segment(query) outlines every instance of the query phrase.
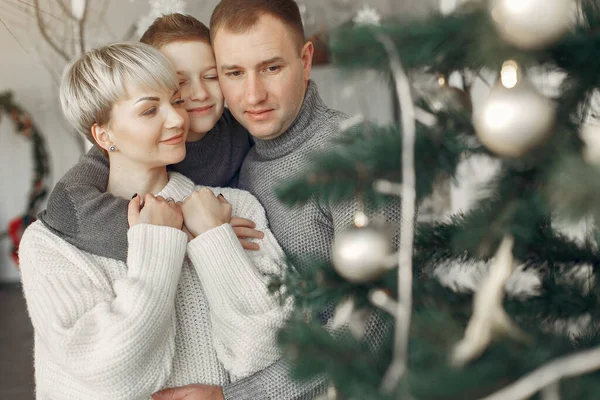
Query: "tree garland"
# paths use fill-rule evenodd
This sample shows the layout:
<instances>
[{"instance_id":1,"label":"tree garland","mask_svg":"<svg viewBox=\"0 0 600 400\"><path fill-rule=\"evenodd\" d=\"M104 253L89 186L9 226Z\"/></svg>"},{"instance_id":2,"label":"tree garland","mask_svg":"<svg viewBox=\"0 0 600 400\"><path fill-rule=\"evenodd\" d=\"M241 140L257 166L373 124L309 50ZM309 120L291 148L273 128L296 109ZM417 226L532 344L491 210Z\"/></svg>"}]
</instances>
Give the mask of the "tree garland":
<instances>
[{"instance_id":1,"label":"tree garland","mask_svg":"<svg viewBox=\"0 0 600 400\"><path fill-rule=\"evenodd\" d=\"M45 140L31 118L19 105L14 102L12 92L7 91L0 93L0 121L3 114L8 115L15 127L17 134L21 135L31 140L32 146L34 165L34 171L31 188L29 192L27 206L23 214L9 221L8 230L6 233L0 234L0 237L9 236L12 243L11 256L18 266L18 250L21 237L26 227L35 221L39 206L46 197L48 193L48 178L50 174L50 170L47 150Z\"/></svg>"}]
</instances>

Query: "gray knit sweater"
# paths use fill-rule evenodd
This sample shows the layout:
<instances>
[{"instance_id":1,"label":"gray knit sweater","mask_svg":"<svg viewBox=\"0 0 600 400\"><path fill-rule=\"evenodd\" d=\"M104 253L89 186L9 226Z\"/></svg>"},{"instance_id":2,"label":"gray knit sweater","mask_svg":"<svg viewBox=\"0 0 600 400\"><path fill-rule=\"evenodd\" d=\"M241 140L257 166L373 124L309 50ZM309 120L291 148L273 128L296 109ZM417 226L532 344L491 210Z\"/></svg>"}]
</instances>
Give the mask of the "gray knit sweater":
<instances>
[{"instance_id":1,"label":"gray knit sweater","mask_svg":"<svg viewBox=\"0 0 600 400\"><path fill-rule=\"evenodd\" d=\"M94 146L78 163L67 172L55 186L48 200L47 207L38 217L51 231L78 248L92 254L115 259L125 262L127 257L127 233L129 228L127 218L128 200L106 193L109 174L108 159ZM225 109L223 115L212 130L202 140L186 143L186 157L181 163L170 166L169 169L184 174L197 185L216 187L237 187L239 169L253 142L247 131L234 119L229 110Z\"/></svg>"},{"instance_id":2,"label":"gray knit sweater","mask_svg":"<svg viewBox=\"0 0 600 400\"><path fill-rule=\"evenodd\" d=\"M255 195L264 207L273 233L287 254L294 256L299 262L298 269L315 258L330 260L332 242L335 235L352 224L357 207L355 201L334 205L311 200L305 204L291 209L280 202L273 192L277 185L292 178L306 168L311 154L333 148L330 140L339 134L339 123L348 118L342 113L328 108L321 100L316 84L310 80L304 101L296 120L284 134L272 140L255 139L255 145L248 154L241 168L239 186ZM270 367L244 380L226 386L224 392L227 399L307 400L325 392L327 380L323 377L299 384L289 378L289 366L285 360L281 360ZM365 335L374 346L381 342L387 328L376 319L367 324ZM382 217L389 223L399 224L401 212L399 202L384 210Z\"/></svg>"},{"instance_id":3,"label":"gray knit sweater","mask_svg":"<svg viewBox=\"0 0 600 400\"><path fill-rule=\"evenodd\" d=\"M328 108L321 100L316 84L310 80L302 107L296 120L284 135L272 140L255 139L255 145L248 154L241 168L239 187L252 193L263 204L274 233L285 251L299 260L308 262L315 257L326 260L331 258L331 244L335 234L352 225L358 204L354 201L338 204L321 203L314 199L301 206L291 209L283 204L275 195L274 190L278 185L291 179L304 171L308 166L311 154L333 149L332 139L339 134L339 123L348 118L345 114ZM381 217L391 224L399 224L401 211L399 202L383 211Z\"/></svg>"}]
</instances>

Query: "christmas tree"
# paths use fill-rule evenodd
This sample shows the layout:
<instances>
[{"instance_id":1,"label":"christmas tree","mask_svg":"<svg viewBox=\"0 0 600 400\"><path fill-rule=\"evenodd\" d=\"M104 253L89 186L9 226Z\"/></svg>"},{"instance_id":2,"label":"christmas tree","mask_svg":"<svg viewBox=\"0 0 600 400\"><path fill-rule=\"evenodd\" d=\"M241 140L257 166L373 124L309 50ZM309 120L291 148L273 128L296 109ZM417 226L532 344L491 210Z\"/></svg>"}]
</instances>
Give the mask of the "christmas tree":
<instances>
[{"instance_id":1,"label":"christmas tree","mask_svg":"<svg viewBox=\"0 0 600 400\"><path fill-rule=\"evenodd\" d=\"M599 228L580 242L557 230L556 219L600 222L600 125L594 123L594 95L600 86L600 1L596 0L496 0L464 2L455 13L434 15L422 21L358 19L329 34L330 57L342 69L353 74L375 69L388 81L400 107L397 123L385 127L355 118L349 120L334 152L315 155L306 174L280 188L279 197L292 206L315 196L328 202L360 198L366 205L366 213L400 197L402 206L399 252L393 252L386 229L360 211L356 216L356 225L335 238L331 263L317 263L290 273L278 284L285 284L296 303L295 314L279 338L299 380L326 373L331 383L327 398L374 399L594 399L600 397L600 287L597 282ZM471 210L434 223L414 223L419 204L432 193L441 177L455 178L460 160L479 153L498 160L499 170ZM456 264L483 271L474 290L447 287L435 275ZM366 321L373 316L390 326L385 342L373 348L363 336ZM537 277L535 288L524 293L504 290L510 277L528 272ZM470 89L476 79L490 80L489 93L471 108ZM541 93L534 80L551 74L560 78L554 93ZM332 304L336 309L334 323L322 327L322 316ZM449 85L448 77L460 77L461 85ZM425 76L436 84L421 84ZM579 330L568 332L577 323Z\"/></svg>"}]
</instances>

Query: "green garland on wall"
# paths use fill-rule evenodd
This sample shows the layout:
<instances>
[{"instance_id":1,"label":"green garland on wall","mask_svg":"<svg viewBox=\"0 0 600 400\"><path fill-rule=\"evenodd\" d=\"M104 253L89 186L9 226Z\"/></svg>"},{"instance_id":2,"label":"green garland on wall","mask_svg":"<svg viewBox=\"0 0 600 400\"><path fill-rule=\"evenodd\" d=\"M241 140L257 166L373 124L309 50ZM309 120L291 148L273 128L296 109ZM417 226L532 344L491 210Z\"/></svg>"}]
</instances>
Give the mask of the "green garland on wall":
<instances>
[{"instance_id":1,"label":"green garland on wall","mask_svg":"<svg viewBox=\"0 0 600 400\"><path fill-rule=\"evenodd\" d=\"M29 192L27 206L22 215L18 216L9 222L8 231L1 236L8 235L13 243L12 256L16 263L18 263L17 253L21 236L26 227L30 224L35 221L41 203L46 197L48 193L48 179L50 172L48 154L45 140L29 115L14 101L12 92L8 91L0 93L0 119L6 114L13 123L16 133L31 140L34 165L34 172L32 180L32 185Z\"/></svg>"}]
</instances>

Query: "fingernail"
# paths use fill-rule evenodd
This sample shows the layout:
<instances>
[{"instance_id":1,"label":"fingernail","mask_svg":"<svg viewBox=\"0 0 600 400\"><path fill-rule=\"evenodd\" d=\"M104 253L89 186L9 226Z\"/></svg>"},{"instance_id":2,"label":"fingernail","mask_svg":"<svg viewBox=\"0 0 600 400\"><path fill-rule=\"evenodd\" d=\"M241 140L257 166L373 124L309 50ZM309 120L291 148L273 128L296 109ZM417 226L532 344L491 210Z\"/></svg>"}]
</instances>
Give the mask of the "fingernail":
<instances>
[{"instance_id":1,"label":"fingernail","mask_svg":"<svg viewBox=\"0 0 600 400\"><path fill-rule=\"evenodd\" d=\"M135 193L132 197L133 200L137 195L137 193Z\"/></svg>"},{"instance_id":2,"label":"fingernail","mask_svg":"<svg viewBox=\"0 0 600 400\"><path fill-rule=\"evenodd\" d=\"M216 197L220 197L224 199L226 198L221 194L220 194Z\"/></svg>"},{"instance_id":3,"label":"fingernail","mask_svg":"<svg viewBox=\"0 0 600 400\"><path fill-rule=\"evenodd\" d=\"M260 237L261 239L264 238L264 232L260 232Z\"/></svg>"}]
</instances>

